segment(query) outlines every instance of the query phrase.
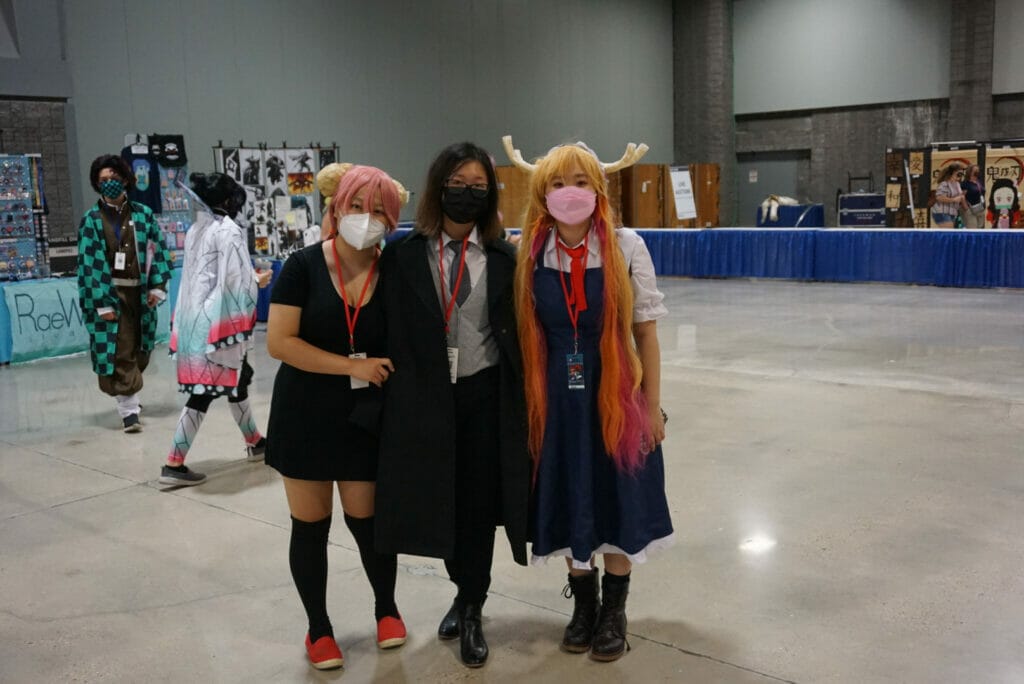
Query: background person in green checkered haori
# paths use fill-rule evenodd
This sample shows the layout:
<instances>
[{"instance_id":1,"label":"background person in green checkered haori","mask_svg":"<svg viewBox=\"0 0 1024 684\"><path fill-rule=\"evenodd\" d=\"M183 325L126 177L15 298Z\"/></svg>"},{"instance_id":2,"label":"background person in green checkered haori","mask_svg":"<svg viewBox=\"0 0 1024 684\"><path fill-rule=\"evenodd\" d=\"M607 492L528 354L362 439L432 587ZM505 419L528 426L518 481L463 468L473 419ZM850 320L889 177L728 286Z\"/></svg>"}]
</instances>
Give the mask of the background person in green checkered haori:
<instances>
[{"instance_id":1,"label":"background person in green checkered haori","mask_svg":"<svg viewBox=\"0 0 1024 684\"><path fill-rule=\"evenodd\" d=\"M166 299L166 289L171 276L168 251L151 209L143 204L130 201L126 193L135 186L135 177L127 163L118 155L102 155L92 162L89 181L100 197L83 217L78 233L78 279L80 306L90 340L90 353L93 369L98 376L100 390L115 398L124 433L141 431L139 393L143 386L142 376L155 343L157 320L156 307Z\"/></svg>"}]
</instances>

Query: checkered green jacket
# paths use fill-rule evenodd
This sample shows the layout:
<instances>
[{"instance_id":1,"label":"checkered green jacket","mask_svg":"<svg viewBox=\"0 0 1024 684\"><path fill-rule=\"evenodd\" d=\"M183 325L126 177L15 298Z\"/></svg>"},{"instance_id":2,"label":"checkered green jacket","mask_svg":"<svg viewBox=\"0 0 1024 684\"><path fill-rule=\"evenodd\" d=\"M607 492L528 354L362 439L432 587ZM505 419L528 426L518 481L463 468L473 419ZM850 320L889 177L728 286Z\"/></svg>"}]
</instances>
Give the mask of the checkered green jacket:
<instances>
[{"instance_id":1,"label":"checkered green jacket","mask_svg":"<svg viewBox=\"0 0 1024 684\"><path fill-rule=\"evenodd\" d=\"M115 287L112 283L111 267L107 259L100 208L98 203L84 215L79 228L78 241L78 265L77 270L80 307L90 339L90 349L93 368L98 375L113 375L118 320L106 321L99 317L97 309L111 306L117 313L119 305ZM153 350L157 324L157 309L146 306L145 300L150 289L165 289L171 278L168 251L161 232L150 208L137 202L130 202L138 247L138 259L143 283L142 294L141 348L145 351ZM147 248L153 252L148 278L145 273Z\"/></svg>"}]
</instances>

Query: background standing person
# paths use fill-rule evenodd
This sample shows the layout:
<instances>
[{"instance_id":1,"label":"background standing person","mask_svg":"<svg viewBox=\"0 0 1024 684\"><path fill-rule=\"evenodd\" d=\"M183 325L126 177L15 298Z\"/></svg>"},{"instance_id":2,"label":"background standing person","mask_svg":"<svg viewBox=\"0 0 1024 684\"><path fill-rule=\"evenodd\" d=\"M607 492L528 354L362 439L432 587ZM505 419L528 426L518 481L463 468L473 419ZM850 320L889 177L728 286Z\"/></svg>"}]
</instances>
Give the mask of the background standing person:
<instances>
[{"instance_id":1,"label":"background standing person","mask_svg":"<svg viewBox=\"0 0 1024 684\"><path fill-rule=\"evenodd\" d=\"M985 204L985 189L981 174L980 165L973 164L968 167L964 178L961 182L961 188L964 192L967 208L961 208L960 214L965 228L974 229L985 228L986 209Z\"/></svg>"},{"instance_id":2,"label":"background standing person","mask_svg":"<svg viewBox=\"0 0 1024 684\"><path fill-rule=\"evenodd\" d=\"M226 395L231 412L243 435L248 461L261 461L266 441L258 429L247 398L254 369L247 363L247 354L253 347L252 336L255 325L258 288L268 286L272 272L268 270L257 274L251 265L246 232L233 221L246 200L245 190L228 175L193 173L189 178L192 190L206 205L186 235L183 271L172 325L171 352L175 353L179 389L190 395L181 414L159 482L168 485L197 485L205 480L206 475L188 469L184 462L213 399Z\"/></svg>"},{"instance_id":3,"label":"background standing person","mask_svg":"<svg viewBox=\"0 0 1024 684\"><path fill-rule=\"evenodd\" d=\"M115 155L103 155L92 161L89 181L101 198L86 212L79 227L77 275L81 310L90 341L90 357L101 391L115 398L124 433L141 431L139 393L143 386L143 375L155 343L158 316L155 308L166 299L166 288L170 278L169 255L160 230L151 210L145 205L127 200L127 191L134 187L134 174L122 158Z\"/></svg>"},{"instance_id":4,"label":"background standing person","mask_svg":"<svg viewBox=\"0 0 1024 684\"><path fill-rule=\"evenodd\" d=\"M389 551L444 558L449 576L457 588L456 598L437 630L441 639L460 638L460 656L466 666L481 667L490 653L481 627L481 611L489 588L496 525L504 525L515 561L524 565L530 471L527 451L520 362L513 303L514 248L505 241L497 212L497 179L488 153L467 141L446 147L431 164L418 210L416 232L384 250L381 266L388 335L388 352L397 370L385 389L378 500L378 545Z\"/></svg>"},{"instance_id":5,"label":"background standing person","mask_svg":"<svg viewBox=\"0 0 1024 684\"><path fill-rule=\"evenodd\" d=\"M660 408L660 354L655 321L666 314L646 244L633 230L612 228L604 166L610 172L632 164L647 150L630 148L617 164L603 165L583 143L556 147L533 166L525 163L506 136L506 148L512 161L532 174L516 276L516 298L526 386L531 452L537 464L531 518L532 556L535 563L564 556L569 568L568 585L576 607L560 643L563 650L575 653L589 652L593 660L610 661L621 657L627 648L625 607L633 562L643 563L650 552L669 546L674 538L664 487L664 465L660 444L664 437L664 414ZM598 573L593 560L602 553L605 570L598 603Z\"/></svg>"},{"instance_id":6,"label":"background standing person","mask_svg":"<svg viewBox=\"0 0 1024 684\"><path fill-rule=\"evenodd\" d=\"M936 202L931 208L932 226L940 228L954 228L960 211L969 211L966 196L960 185L963 175L964 165L958 162L950 162L940 173L935 191Z\"/></svg>"},{"instance_id":7,"label":"background standing person","mask_svg":"<svg viewBox=\"0 0 1024 684\"><path fill-rule=\"evenodd\" d=\"M268 352L282 362L274 386L268 430L266 462L281 473L292 519L289 559L292 575L310 625L305 642L310 663L319 670L340 667L343 662L326 608L327 548L333 508L333 489L337 486L346 523L359 548L362 564L374 592L378 647L391 648L405 643L406 631L394 599L397 562L395 554L375 552L374 505L381 387L395 368L386 354L384 321L377 264L381 239L396 228L401 205L409 198L404 189L380 169L353 165L339 179L331 204L336 228L330 239L291 254L273 287L268 325Z\"/></svg>"}]
</instances>

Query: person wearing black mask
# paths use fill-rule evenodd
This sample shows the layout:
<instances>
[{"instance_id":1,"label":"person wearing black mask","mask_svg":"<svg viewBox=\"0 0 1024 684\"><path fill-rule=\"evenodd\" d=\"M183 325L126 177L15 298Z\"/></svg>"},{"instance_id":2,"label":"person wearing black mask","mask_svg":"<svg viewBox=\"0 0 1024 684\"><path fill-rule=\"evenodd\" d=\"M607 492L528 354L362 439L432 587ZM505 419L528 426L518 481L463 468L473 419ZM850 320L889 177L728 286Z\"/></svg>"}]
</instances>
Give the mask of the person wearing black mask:
<instances>
[{"instance_id":1,"label":"person wearing black mask","mask_svg":"<svg viewBox=\"0 0 1024 684\"><path fill-rule=\"evenodd\" d=\"M143 386L143 375L156 340L157 306L165 300L167 285L171 279L169 254L159 227L149 207L129 200L127 194L135 186L135 176L122 157L103 154L91 163L90 183L101 198L84 214L78 232L78 260L77 273L80 307L89 337L91 362L101 391L115 398L124 433L135 433L141 431L139 393Z\"/></svg>"},{"instance_id":2,"label":"person wearing black mask","mask_svg":"<svg viewBox=\"0 0 1024 684\"><path fill-rule=\"evenodd\" d=\"M384 390L376 508L378 551L441 557L458 594L438 630L440 639L460 639L460 658L469 667L483 666L489 654L481 626L481 610L488 592L496 526L504 525L515 562L526 565L526 528L531 469L526 440L525 403L513 300L514 248L504 240L498 212L497 181L489 153L468 141L446 147L432 163L418 209L416 231L384 250L381 262L381 289L387 324L387 350L396 370Z\"/></svg>"},{"instance_id":3,"label":"person wearing black mask","mask_svg":"<svg viewBox=\"0 0 1024 684\"><path fill-rule=\"evenodd\" d=\"M257 428L246 393L254 372L245 357L253 345L252 336L255 323L258 288L268 286L272 271L254 271L248 252L246 234L233 220L245 202L245 190L230 177L222 173L193 173L189 178L192 190L206 206L201 208L186 237L183 272L172 325L171 350L176 356L179 390L190 395L183 409L159 480L160 485L190 486L202 483L206 475L188 469L184 461L211 404L216 397L227 396L232 414L242 433L248 461L262 460L266 441Z\"/></svg>"}]
</instances>

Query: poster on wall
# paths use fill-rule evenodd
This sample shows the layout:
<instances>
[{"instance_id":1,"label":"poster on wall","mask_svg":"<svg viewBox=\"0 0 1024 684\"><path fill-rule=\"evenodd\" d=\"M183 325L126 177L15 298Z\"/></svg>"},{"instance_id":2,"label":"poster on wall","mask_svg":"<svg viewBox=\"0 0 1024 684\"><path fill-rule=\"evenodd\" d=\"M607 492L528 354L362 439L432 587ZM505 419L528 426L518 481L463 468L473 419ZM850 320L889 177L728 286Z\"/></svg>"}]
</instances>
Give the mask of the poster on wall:
<instances>
[{"instance_id":1,"label":"poster on wall","mask_svg":"<svg viewBox=\"0 0 1024 684\"><path fill-rule=\"evenodd\" d=\"M914 228L928 228L927 198L929 193L928 156L925 149L896 149L888 148L885 157L885 172L886 180L885 191L886 223L887 227Z\"/></svg>"},{"instance_id":2,"label":"poster on wall","mask_svg":"<svg viewBox=\"0 0 1024 684\"><path fill-rule=\"evenodd\" d=\"M1020 187L1024 174L1024 147L990 147L986 150L984 172L986 215L986 228L1024 228L1024 222L1021 215Z\"/></svg>"},{"instance_id":3,"label":"poster on wall","mask_svg":"<svg viewBox=\"0 0 1024 684\"><path fill-rule=\"evenodd\" d=\"M263 159L267 197L286 196L288 192L286 160L287 150L276 148L264 150Z\"/></svg>"},{"instance_id":4,"label":"poster on wall","mask_svg":"<svg viewBox=\"0 0 1024 684\"><path fill-rule=\"evenodd\" d=\"M250 186L264 186L264 171L262 150L254 148L238 148L240 160L243 166L241 181L243 185Z\"/></svg>"},{"instance_id":5,"label":"poster on wall","mask_svg":"<svg viewBox=\"0 0 1024 684\"><path fill-rule=\"evenodd\" d=\"M220 160L216 160L217 168L237 182L242 183L242 174L240 160L240 150L237 148L221 148L219 151Z\"/></svg>"},{"instance_id":6,"label":"poster on wall","mask_svg":"<svg viewBox=\"0 0 1024 684\"><path fill-rule=\"evenodd\" d=\"M288 182L288 193L293 196L310 195L314 189L314 171L313 164L318 160L311 149L300 148L286 151L286 166Z\"/></svg>"}]
</instances>

